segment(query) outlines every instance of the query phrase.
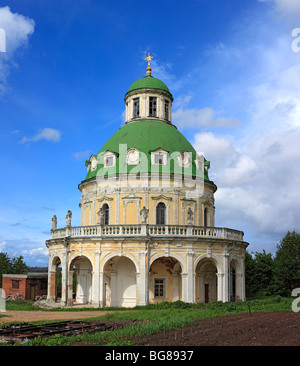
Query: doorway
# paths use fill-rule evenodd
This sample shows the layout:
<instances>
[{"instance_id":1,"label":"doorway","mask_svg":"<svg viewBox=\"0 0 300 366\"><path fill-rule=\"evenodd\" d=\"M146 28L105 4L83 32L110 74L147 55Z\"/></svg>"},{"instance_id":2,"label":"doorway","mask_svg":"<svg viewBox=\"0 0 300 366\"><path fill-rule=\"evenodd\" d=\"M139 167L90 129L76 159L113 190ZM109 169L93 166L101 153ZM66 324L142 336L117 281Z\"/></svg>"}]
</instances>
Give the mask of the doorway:
<instances>
[{"instance_id":1,"label":"doorway","mask_svg":"<svg viewBox=\"0 0 300 366\"><path fill-rule=\"evenodd\" d=\"M205 292L204 296L205 300L205 303L208 303L209 301L209 284L205 284L205 289L204 287Z\"/></svg>"},{"instance_id":2,"label":"doorway","mask_svg":"<svg viewBox=\"0 0 300 366\"><path fill-rule=\"evenodd\" d=\"M36 290L36 285L30 285L30 298L31 300L35 300L35 290L36 292L35 288Z\"/></svg>"}]
</instances>

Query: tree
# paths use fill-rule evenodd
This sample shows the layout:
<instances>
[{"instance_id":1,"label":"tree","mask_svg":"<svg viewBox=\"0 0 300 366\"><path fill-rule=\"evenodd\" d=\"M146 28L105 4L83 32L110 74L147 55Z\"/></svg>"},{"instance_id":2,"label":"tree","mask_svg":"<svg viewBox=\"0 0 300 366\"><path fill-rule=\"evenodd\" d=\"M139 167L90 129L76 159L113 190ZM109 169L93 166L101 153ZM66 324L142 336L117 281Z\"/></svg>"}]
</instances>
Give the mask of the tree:
<instances>
[{"instance_id":1,"label":"tree","mask_svg":"<svg viewBox=\"0 0 300 366\"><path fill-rule=\"evenodd\" d=\"M288 231L286 235L277 246L277 251L274 260L274 292L282 296L291 296L291 293L294 288L300 288L300 235L295 232L295 229L292 233Z\"/></svg>"},{"instance_id":2,"label":"tree","mask_svg":"<svg viewBox=\"0 0 300 366\"><path fill-rule=\"evenodd\" d=\"M264 249L262 253L255 252L255 269L254 280L257 286L257 295L268 296L272 294L273 290L273 280L274 264L273 259L271 253L266 253Z\"/></svg>"},{"instance_id":3,"label":"tree","mask_svg":"<svg viewBox=\"0 0 300 366\"><path fill-rule=\"evenodd\" d=\"M251 297L255 295L257 291L257 284L256 284L254 275L255 273L255 261L251 254L246 251L245 254L245 281L246 293L246 297Z\"/></svg>"},{"instance_id":4,"label":"tree","mask_svg":"<svg viewBox=\"0 0 300 366\"><path fill-rule=\"evenodd\" d=\"M261 295L264 296L271 295L273 288L273 259L271 253L266 253L264 249L262 253L255 252L253 256L247 252L245 256L245 273L246 295L249 296Z\"/></svg>"},{"instance_id":5,"label":"tree","mask_svg":"<svg viewBox=\"0 0 300 366\"><path fill-rule=\"evenodd\" d=\"M11 259L13 273L18 274L27 273L29 268L25 263L23 260L23 256L18 256L20 257L13 257L12 261Z\"/></svg>"},{"instance_id":6,"label":"tree","mask_svg":"<svg viewBox=\"0 0 300 366\"><path fill-rule=\"evenodd\" d=\"M7 254L8 253L0 253L0 287L2 287L2 274L20 274L27 273L28 269L28 267L23 260L22 256L17 257L13 257L11 260Z\"/></svg>"}]
</instances>

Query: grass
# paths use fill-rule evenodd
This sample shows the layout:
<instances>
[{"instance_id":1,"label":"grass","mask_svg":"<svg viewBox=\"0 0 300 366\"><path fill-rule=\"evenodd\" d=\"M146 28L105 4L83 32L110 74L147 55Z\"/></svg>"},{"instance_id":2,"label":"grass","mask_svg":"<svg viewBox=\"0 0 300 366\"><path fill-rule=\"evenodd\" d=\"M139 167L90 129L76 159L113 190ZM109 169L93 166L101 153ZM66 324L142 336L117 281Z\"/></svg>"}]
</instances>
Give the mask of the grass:
<instances>
[{"instance_id":1,"label":"grass","mask_svg":"<svg viewBox=\"0 0 300 366\"><path fill-rule=\"evenodd\" d=\"M75 336L65 336L57 335L47 338L42 339L38 337L31 342L26 343L27 346L37 346L41 345L48 346L65 346L79 342L78 344L119 346L124 345L133 345L135 337L138 337L172 329L179 329L183 327L192 326L197 320L227 315L231 315L245 313L284 311L291 311L291 304L294 298L282 298L277 296L258 299L248 300L244 302L238 302L226 303L218 302L206 304L190 304L179 301L173 302L163 302L159 304L151 304L147 306L135 307L136 312L112 313L96 318L89 319L94 321L97 319L104 321L124 320L133 322L132 324L122 329L118 329L113 331L105 331L92 334L87 333Z\"/></svg>"}]
</instances>

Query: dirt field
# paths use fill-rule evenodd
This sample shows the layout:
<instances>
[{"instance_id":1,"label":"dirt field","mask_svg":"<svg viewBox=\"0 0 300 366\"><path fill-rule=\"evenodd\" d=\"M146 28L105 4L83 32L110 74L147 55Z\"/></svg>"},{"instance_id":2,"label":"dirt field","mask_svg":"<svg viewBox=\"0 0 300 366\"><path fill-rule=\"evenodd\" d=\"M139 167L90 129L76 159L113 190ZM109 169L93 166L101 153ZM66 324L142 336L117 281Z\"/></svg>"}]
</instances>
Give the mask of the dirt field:
<instances>
[{"instance_id":1,"label":"dirt field","mask_svg":"<svg viewBox=\"0 0 300 366\"><path fill-rule=\"evenodd\" d=\"M148 336L141 337L137 340L133 340L136 345L165 346L254 346L300 346L300 313L288 312L276 312L274 313L259 313L234 315L202 320L197 321L192 327L188 327L178 330L174 330ZM63 320L96 317L109 313L105 311L63 312L25 311L8 311L4 314L10 317L0 318L0 323L16 321L17 322L28 322L40 320Z\"/></svg>"},{"instance_id":2,"label":"dirt field","mask_svg":"<svg viewBox=\"0 0 300 366\"><path fill-rule=\"evenodd\" d=\"M193 327L189 327L178 330L174 330L154 335L141 337L135 345L166 346L300 346L300 313L288 312L279 312L277 313L255 313L251 316L248 314L234 315L196 321Z\"/></svg>"}]
</instances>

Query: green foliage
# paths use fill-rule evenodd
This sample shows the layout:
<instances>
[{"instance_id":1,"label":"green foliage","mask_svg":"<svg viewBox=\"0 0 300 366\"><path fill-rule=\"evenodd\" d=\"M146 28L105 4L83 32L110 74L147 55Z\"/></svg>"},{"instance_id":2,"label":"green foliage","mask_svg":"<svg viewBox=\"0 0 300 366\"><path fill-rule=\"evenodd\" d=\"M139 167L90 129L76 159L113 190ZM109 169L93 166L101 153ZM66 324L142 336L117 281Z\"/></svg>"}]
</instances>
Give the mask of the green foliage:
<instances>
[{"instance_id":1,"label":"green foliage","mask_svg":"<svg viewBox=\"0 0 300 366\"><path fill-rule=\"evenodd\" d=\"M293 231L292 233L288 232L277 247L277 249L274 259L271 253L266 253L264 249L262 253L256 252L253 256L246 252L245 259L245 271L246 293L246 297L275 295L290 296L293 289L300 287L300 235Z\"/></svg>"},{"instance_id":2,"label":"green foliage","mask_svg":"<svg viewBox=\"0 0 300 366\"><path fill-rule=\"evenodd\" d=\"M246 286L247 296L259 295L260 296L267 296L272 294L273 290L273 278L274 264L273 259L271 253L266 253L264 249L262 253L256 252L254 258L247 252L245 260L246 276Z\"/></svg>"},{"instance_id":3,"label":"green foliage","mask_svg":"<svg viewBox=\"0 0 300 366\"><path fill-rule=\"evenodd\" d=\"M293 231L292 233L288 232L277 247L276 255L274 261L274 293L284 296L290 296L293 289L300 287L300 235Z\"/></svg>"},{"instance_id":4,"label":"green foliage","mask_svg":"<svg viewBox=\"0 0 300 366\"><path fill-rule=\"evenodd\" d=\"M23 256L15 257L14 256L11 260L9 257L6 253L0 253L0 287L2 287L2 274L22 274L27 273L28 269L28 267L23 260Z\"/></svg>"}]
</instances>

